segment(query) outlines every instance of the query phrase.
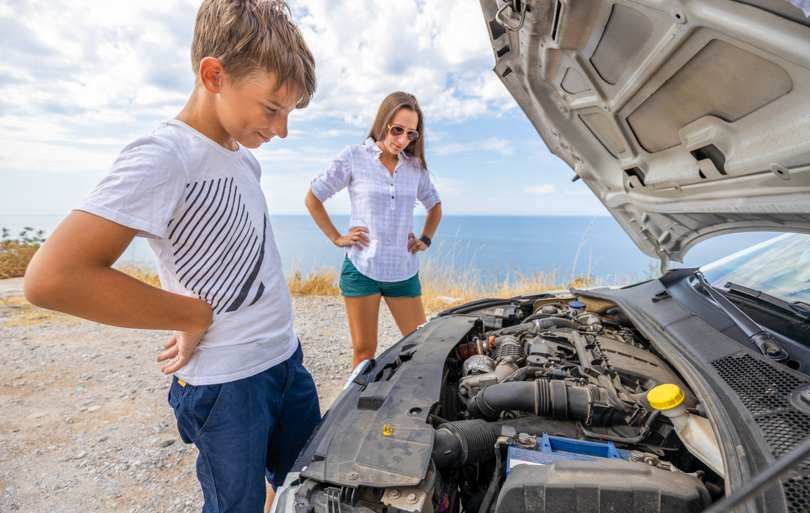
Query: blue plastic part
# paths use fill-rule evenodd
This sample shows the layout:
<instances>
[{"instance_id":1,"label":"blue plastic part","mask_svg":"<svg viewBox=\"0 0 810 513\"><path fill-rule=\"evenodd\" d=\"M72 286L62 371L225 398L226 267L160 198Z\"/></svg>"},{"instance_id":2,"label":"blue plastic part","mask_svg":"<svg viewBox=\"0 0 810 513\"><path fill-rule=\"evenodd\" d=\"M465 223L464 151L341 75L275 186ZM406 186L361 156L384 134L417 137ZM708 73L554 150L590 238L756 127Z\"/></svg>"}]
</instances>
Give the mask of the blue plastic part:
<instances>
[{"instance_id":1,"label":"blue plastic part","mask_svg":"<svg viewBox=\"0 0 810 513\"><path fill-rule=\"evenodd\" d=\"M568 303L569 308L576 310L583 310L586 308L586 304L584 302L573 300Z\"/></svg>"},{"instance_id":2,"label":"blue plastic part","mask_svg":"<svg viewBox=\"0 0 810 513\"><path fill-rule=\"evenodd\" d=\"M603 443L586 441L553 436L543 433L543 437L537 439L538 444L535 450L522 449L515 446L509 446L507 461L507 474L515 465L522 464L549 465L560 459L567 460L574 460L595 461L600 458L629 460L630 450L616 449L612 442Z\"/></svg>"},{"instance_id":3,"label":"blue plastic part","mask_svg":"<svg viewBox=\"0 0 810 513\"><path fill-rule=\"evenodd\" d=\"M579 440L560 437L550 436L544 432L540 446L542 452L548 453L563 452L607 458L623 459L612 442L603 443Z\"/></svg>"}]
</instances>

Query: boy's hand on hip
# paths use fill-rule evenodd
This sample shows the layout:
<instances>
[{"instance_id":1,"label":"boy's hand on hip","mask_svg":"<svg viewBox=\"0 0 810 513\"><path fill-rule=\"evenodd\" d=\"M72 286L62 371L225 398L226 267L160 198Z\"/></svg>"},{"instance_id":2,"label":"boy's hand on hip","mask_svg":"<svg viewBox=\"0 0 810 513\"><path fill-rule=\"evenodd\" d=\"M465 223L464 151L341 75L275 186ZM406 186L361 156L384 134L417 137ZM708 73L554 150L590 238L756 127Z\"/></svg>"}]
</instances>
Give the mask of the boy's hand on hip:
<instances>
[{"instance_id":1,"label":"boy's hand on hip","mask_svg":"<svg viewBox=\"0 0 810 513\"><path fill-rule=\"evenodd\" d=\"M166 350L156 358L158 362L170 360L161 367L161 372L167 375L175 372L187 364L205 332L191 333L176 331L168 342L164 346Z\"/></svg>"},{"instance_id":2,"label":"boy's hand on hip","mask_svg":"<svg viewBox=\"0 0 810 513\"><path fill-rule=\"evenodd\" d=\"M199 327L191 331L176 331L164 347L166 351L160 354L157 359L158 362L170 360L161 367L161 372L167 375L175 372L187 364L200 341L210 326L212 321L213 313L209 304L201 300L198 303L200 306L199 318L192 324Z\"/></svg>"}]
</instances>

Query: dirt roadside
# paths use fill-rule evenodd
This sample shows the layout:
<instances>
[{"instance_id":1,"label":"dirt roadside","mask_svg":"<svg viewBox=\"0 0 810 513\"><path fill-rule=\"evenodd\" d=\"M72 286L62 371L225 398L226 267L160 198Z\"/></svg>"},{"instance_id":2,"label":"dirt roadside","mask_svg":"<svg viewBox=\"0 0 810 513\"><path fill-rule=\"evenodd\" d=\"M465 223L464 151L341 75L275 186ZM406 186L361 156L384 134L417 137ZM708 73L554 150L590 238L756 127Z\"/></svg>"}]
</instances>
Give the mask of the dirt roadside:
<instances>
[{"instance_id":1,"label":"dirt roadside","mask_svg":"<svg viewBox=\"0 0 810 513\"><path fill-rule=\"evenodd\" d=\"M171 332L125 329L105 326L33 307L22 299L22 279L0 280L0 512L19 511L26 513L112 511L200 511L203 499L194 471L197 452L193 445L184 445L177 432L174 417L166 401L170 379L161 374L155 359ZM351 370L351 347L343 302L337 297L294 297L295 329L302 342L306 366L315 378L323 412L338 395ZM381 308L380 352L402 338L384 304Z\"/></svg>"}]
</instances>

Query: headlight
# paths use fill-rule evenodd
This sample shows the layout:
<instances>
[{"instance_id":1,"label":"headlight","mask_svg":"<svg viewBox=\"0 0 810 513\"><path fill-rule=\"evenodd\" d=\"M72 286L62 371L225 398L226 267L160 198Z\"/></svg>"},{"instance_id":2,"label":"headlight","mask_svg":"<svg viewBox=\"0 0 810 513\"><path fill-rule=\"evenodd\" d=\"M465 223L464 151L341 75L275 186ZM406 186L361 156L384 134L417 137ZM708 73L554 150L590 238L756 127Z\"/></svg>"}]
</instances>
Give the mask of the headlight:
<instances>
[{"instance_id":1,"label":"headlight","mask_svg":"<svg viewBox=\"0 0 810 513\"><path fill-rule=\"evenodd\" d=\"M343 388L345 390L353 381L358 375L364 372L367 368L371 361L370 358L359 363L355 368L345 384Z\"/></svg>"},{"instance_id":2,"label":"headlight","mask_svg":"<svg viewBox=\"0 0 810 513\"><path fill-rule=\"evenodd\" d=\"M271 504L270 513L292 513L293 511L294 501L289 500L294 493L298 483L299 472L291 472L286 476L284 484L277 490L272 506Z\"/></svg>"}]
</instances>

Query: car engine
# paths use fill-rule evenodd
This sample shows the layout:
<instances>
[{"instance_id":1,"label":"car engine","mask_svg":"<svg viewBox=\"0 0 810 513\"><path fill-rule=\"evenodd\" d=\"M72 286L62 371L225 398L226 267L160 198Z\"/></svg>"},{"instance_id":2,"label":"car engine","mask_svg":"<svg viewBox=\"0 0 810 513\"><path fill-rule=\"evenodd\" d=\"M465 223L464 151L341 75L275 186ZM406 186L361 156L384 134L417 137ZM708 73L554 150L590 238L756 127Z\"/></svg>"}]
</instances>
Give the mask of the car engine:
<instances>
[{"instance_id":1,"label":"car engine","mask_svg":"<svg viewBox=\"0 0 810 513\"><path fill-rule=\"evenodd\" d=\"M387 423L373 444L358 445L354 463L378 469L378 485L362 484L357 470L345 475L336 469L352 470L345 447L324 452L324 461L315 461L301 475L290 513L330 513L347 509L392 513L398 510L423 513L491 512L500 513L586 511L702 511L724 494L722 460L713 460L687 430L710 425L695 395L616 306L594 300L554 297L546 300L473 304L443 314L476 318L470 330L450 347L442 366L439 396L424 417L432 438L423 479L403 487L387 477L386 468L408 467L408 454L422 446L416 429L403 436L412 441L397 452L389 448L400 422ZM679 408L694 422L689 429L650 402L649 392L662 385L680 391ZM406 369L422 348L413 353L403 352L395 362L369 373L369 386L407 379ZM393 397L379 392L358 400L358 409L380 411ZM422 418L417 407L405 413Z\"/></svg>"}]
</instances>

